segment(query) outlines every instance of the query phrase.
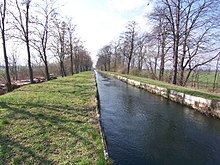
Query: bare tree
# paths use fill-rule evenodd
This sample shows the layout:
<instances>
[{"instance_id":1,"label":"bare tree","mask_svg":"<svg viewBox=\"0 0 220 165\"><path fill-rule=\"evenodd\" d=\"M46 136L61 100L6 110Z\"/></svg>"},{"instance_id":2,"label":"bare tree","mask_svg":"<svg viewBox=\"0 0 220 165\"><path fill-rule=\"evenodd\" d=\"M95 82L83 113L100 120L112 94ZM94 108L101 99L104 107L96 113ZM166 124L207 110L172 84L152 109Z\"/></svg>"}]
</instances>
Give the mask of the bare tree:
<instances>
[{"instance_id":1,"label":"bare tree","mask_svg":"<svg viewBox=\"0 0 220 165\"><path fill-rule=\"evenodd\" d=\"M76 42L76 37L75 39L74 34L76 26L77 25L73 25L72 18L70 18L69 20L68 18L67 31L68 29L69 44L70 60L71 62L70 67L70 71L73 76L74 72L74 66L73 68L74 62L74 45Z\"/></svg>"},{"instance_id":2,"label":"bare tree","mask_svg":"<svg viewBox=\"0 0 220 165\"><path fill-rule=\"evenodd\" d=\"M100 54L98 54L98 59L96 64L96 68L98 68L98 69L106 71L107 69L106 61L105 56L104 56Z\"/></svg>"},{"instance_id":3,"label":"bare tree","mask_svg":"<svg viewBox=\"0 0 220 165\"><path fill-rule=\"evenodd\" d=\"M107 45L105 46L99 50L98 57L99 57L98 61L98 65L100 65L97 67L102 67L100 68L104 67L104 71L110 71L111 54L112 54L110 45Z\"/></svg>"},{"instance_id":4,"label":"bare tree","mask_svg":"<svg viewBox=\"0 0 220 165\"><path fill-rule=\"evenodd\" d=\"M91 70L92 66L92 61L88 51L84 49L81 49L80 52L80 70L81 72Z\"/></svg>"},{"instance_id":5,"label":"bare tree","mask_svg":"<svg viewBox=\"0 0 220 165\"><path fill-rule=\"evenodd\" d=\"M137 67L140 72L143 68L144 60L146 52L146 42L147 34L141 34L143 35L139 36L137 43L137 49L136 47L137 51Z\"/></svg>"},{"instance_id":6,"label":"bare tree","mask_svg":"<svg viewBox=\"0 0 220 165\"><path fill-rule=\"evenodd\" d=\"M107 45L103 47L100 51L100 52L105 58L105 67L106 65L105 71L110 71L111 67L111 59L112 53L111 46L109 45Z\"/></svg>"},{"instance_id":7,"label":"bare tree","mask_svg":"<svg viewBox=\"0 0 220 165\"><path fill-rule=\"evenodd\" d=\"M9 65L7 53L6 44L6 31L5 27L6 23L5 21L6 17L6 2L7 4L6 0L4 0L3 3L0 4L0 11L1 17L1 21L0 25L1 33L3 48L4 57L5 63L5 67L7 82L7 89L8 91L12 91L11 78L10 79Z\"/></svg>"},{"instance_id":8,"label":"bare tree","mask_svg":"<svg viewBox=\"0 0 220 165\"><path fill-rule=\"evenodd\" d=\"M155 23L154 30L153 28L152 35L154 36L151 36L157 40L157 52L159 57L160 55L160 63L159 76L159 80L163 80L164 76L165 64L165 58L167 54L171 47L172 46L169 46L170 41L168 37L169 37L170 29L169 23L165 17L164 17L166 10L164 7L165 6L158 6L154 9L156 10L150 15L150 19L154 21Z\"/></svg>"},{"instance_id":9,"label":"bare tree","mask_svg":"<svg viewBox=\"0 0 220 165\"><path fill-rule=\"evenodd\" d=\"M123 54L127 59L127 74L129 74L130 70L131 63L132 59L133 58L135 53L134 52L136 44L135 46L135 44L137 37L138 33L137 32L137 24L134 20L133 22L129 22L127 26L126 25L126 30L121 36L122 44L121 49L123 53Z\"/></svg>"},{"instance_id":10,"label":"bare tree","mask_svg":"<svg viewBox=\"0 0 220 165\"><path fill-rule=\"evenodd\" d=\"M111 61L113 62L112 67L113 65L113 70L115 73L118 69L121 62L121 57L119 47L120 49L120 43L121 42L117 41L110 44L110 45L112 48L112 54L111 59L112 57Z\"/></svg>"},{"instance_id":11,"label":"bare tree","mask_svg":"<svg viewBox=\"0 0 220 165\"><path fill-rule=\"evenodd\" d=\"M156 76L157 71L159 56L158 49L157 51L158 46L157 44L157 40L156 40L150 35L148 35L147 40L147 42L145 46L146 47L145 50L145 56L144 60L146 68L149 72L150 74L150 78L157 79L157 74Z\"/></svg>"},{"instance_id":12,"label":"bare tree","mask_svg":"<svg viewBox=\"0 0 220 165\"><path fill-rule=\"evenodd\" d=\"M181 16L181 0L175 0L177 1L169 0L162 0L163 5L164 5L167 10L168 11L164 12L164 16L167 20L169 24L171 31L173 42L173 67L172 82L173 84L177 84L177 80L178 64L179 46L180 40Z\"/></svg>"},{"instance_id":13,"label":"bare tree","mask_svg":"<svg viewBox=\"0 0 220 165\"><path fill-rule=\"evenodd\" d=\"M202 57L202 53L207 55L207 52L213 52L216 50L216 46L214 49L214 36L212 35L212 40L210 37L216 27L216 21L211 13L215 12L219 8L215 7L218 6L217 1L213 0L175 0L177 1L169 0L162 0L158 1L158 5L153 14L153 19L157 20L157 24L159 34L158 37L160 42L159 44L161 52L160 79L162 78L164 70L164 58L167 52L165 51L172 47L173 48L172 53L173 54L172 61L173 65L172 70L172 84L178 84L184 86L188 79L188 75L185 75L187 69L191 70L191 69L205 64L213 60L213 55L208 55L208 59L207 57L206 60L198 60ZM172 38L172 43L166 48L167 42L168 44ZM197 61L198 63L194 62Z\"/></svg>"},{"instance_id":14,"label":"bare tree","mask_svg":"<svg viewBox=\"0 0 220 165\"><path fill-rule=\"evenodd\" d=\"M175 84L183 86L186 86L191 74L196 71L196 80L198 80L199 69L206 64L213 64L212 62L219 57L219 34L219 22L217 18L219 15L219 2L215 0L157 0L154 12L150 15L151 21L154 25L153 30L146 36L139 37L140 31L138 30L135 22L131 22L127 25L125 30L120 37L118 48L112 51L111 62L111 66L116 72L116 64L123 68L125 63L127 66L127 74L129 74L130 68L138 68L139 70L146 69L150 74L150 78L158 78L156 73L159 73L159 80L166 80ZM98 59L97 66L107 71L107 57L105 57L106 53L100 53ZM165 78L165 69L169 69L169 75ZM117 61L121 61L121 63L117 63ZM113 50L113 46L110 44ZM143 67L143 61L145 62Z\"/></svg>"},{"instance_id":15,"label":"bare tree","mask_svg":"<svg viewBox=\"0 0 220 165\"><path fill-rule=\"evenodd\" d=\"M14 49L12 49L12 50L10 54L11 54L10 62L11 64L11 72L13 80L17 81L18 79L18 55L16 45Z\"/></svg>"},{"instance_id":16,"label":"bare tree","mask_svg":"<svg viewBox=\"0 0 220 165\"><path fill-rule=\"evenodd\" d=\"M201 17L203 17L208 8L210 4L206 2L209 2L207 1L203 1L193 0L195 1L190 1L187 3L185 3L185 7L183 12L182 13L182 27L183 25L182 34L182 54L180 54L180 76L179 81L181 86L185 85L184 82L184 74L185 70L188 65L190 58L190 60L198 54L201 45L204 44L204 40L209 31L211 27L207 25L208 23L206 19L202 19ZM187 58L187 54L189 50L187 52L187 49L193 49L194 53L188 54L192 56L188 59ZM193 32L198 29L199 27L200 32L195 36L192 35ZM194 42L193 47L190 42L190 41L192 37L194 38ZM202 26L206 25L208 28L203 29ZM200 34L202 35L197 35Z\"/></svg>"},{"instance_id":17,"label":"bare tree","mask_svg":"<svg viewBox=\"0 0 220 165\"><path fill-rule=\"evenodd\" d=\"M48 41L51 34L50 33L52 28L51 25L52 21L53 23L53 18L57 15L56 10L55 6L54 8L55 1L51 1L45 0L44 3L44 4L37 5L38 10L35 22L35 38L30 42L32 42L32 46L39 54L40 59L43 61L45 68L45 75L47 80L49 81L50 79L50 77L48 65ZM37 18L40 16L40 19Z\"/></svg>"},{"instance_id":18,"label":"bare tree","mask_svg":"<svg viewBox=\"0 0 220 165\"><path fill-rule=\"evenodd\" d=\"M74 49L73 47L74 51L74 61L73 59L75 67L75 72L78 73L80 72L80 52L82 48L83 50L83 47L80 42L80 40L77 40L74 45Z\"/></svg>"},{"instance_id":19,"label":"bare tree","mask_svg":"<svg viewBox=\"0 0 220 165\"><path fill-rule=\"evenodd\" d=\"M30 20L30 8L31 0L26 0L21 3L18 2L18 0L15 0L16 6L16 10L17 8L18 13L14 13L14 11L10 11L10 12L13 17L15 21L13 24L13 25L19 32L21 36L21 38L20 39L25 42L27 51L28 59L28 64L29 72L30 82L33 83L34 83L33 78L33 72L31 60L30 42L30 32L29 28Z\"/></svg>"},{"instance_id":20,"label":"bare tree","mask_svg":"<svg viewBox=\"0 0 220 165\"><path fill-rule=\"evenodd\" d=\"M67 75L66 73L65 66L65 59L67 52L68 47L67 47L65 43L66 43L68 39L67 38L66 33L67 35L67 25L65 21L62 21L56 18L55 18L53 22L54 23L53 36L53 41L51 41L51 48L53 52L55 57L58 58L60 66L60 72L62 76L63 77Z\"/></svg>"}]
</instances>

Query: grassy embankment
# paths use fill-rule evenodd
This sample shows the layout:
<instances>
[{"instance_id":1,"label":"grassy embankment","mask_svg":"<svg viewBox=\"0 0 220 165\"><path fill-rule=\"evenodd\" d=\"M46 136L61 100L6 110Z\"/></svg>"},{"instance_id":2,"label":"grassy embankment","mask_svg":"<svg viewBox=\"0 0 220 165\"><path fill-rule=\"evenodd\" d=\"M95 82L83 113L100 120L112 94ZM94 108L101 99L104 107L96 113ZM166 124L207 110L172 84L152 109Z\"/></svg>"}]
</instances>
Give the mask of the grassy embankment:
<instances>
[{"instance_id":1,"label":"grassy embankment","mask_svg":"<svg viewBox=\"0 0 220 165\"><path fill-rule=\"evenodd\" d=\"M214 81L215 73L214 71L201 71L195 74L196 73L191 73L191 74L188 81L187 86L199 89L200 90L207 91L205 92L213 91L213 85ZM149 78L153 76L151 72L146 70L140 72L137 68L131 70L130 75L133 75L141 77L147 77ZM170 81L171 77L170 74L171 74L169 70L165 70L164 73L164 80L169 81ZM220 78L217 78L216 86L215 93L220 93ZM159 77L159 71L156 72L157 77ZM185 72L185 75L189 74L187 73L189 72ZM195 78L195 75L197 77Z\"/></svg>"},{"instance_id":2,"label":"grassy embankment","mask_svg":"<svg viewBox=\"0 0 220 165\"><path fill-rule=\"evenodd\" d=\"M207 90L207 89L211 89L213 88L213 84L214 80L215 72L208 72L202 71L204 72L200 72L199 75L198 82L199 88L200 88L204 89L203 88ZM217 81L217 86L220 87L220 78L218 78Z\"/></svg>"},{"instance_id":3,"label":"grassy embankment","mask_svg":"<svg viewBox=\"0 0 220 165\"><path fill-rule=\"evenodd\" d=\"M191 95L200 97L204 98L209 99L220 101L220 95L215 94L202 91L198 90L196 90L179 86L174 85L167 83L155 80L147 78L139 77L130 75L115 73L111 72L112 74L117 75L118 75L131 79L141 82L150 84L155 85L157 86L166 88L170 90L174 90L185 93Z\"/></svg>"},{"instance_id":4,"label":"grassy embankment","mask_svg":"<svg viewBox=\"0 0 220 165\"><path fill-rule=\"evenodd\" d=\"M103 152L103 146L99 129L97 115L95 109L96 104L95 99L96 92L95 88L95 84L92 72L85 72L74 76L63 78L40 84L28 85L20 88L10 93L0 96L0 164L83 164L105 164Z\"/></svg>"}]
</instances>

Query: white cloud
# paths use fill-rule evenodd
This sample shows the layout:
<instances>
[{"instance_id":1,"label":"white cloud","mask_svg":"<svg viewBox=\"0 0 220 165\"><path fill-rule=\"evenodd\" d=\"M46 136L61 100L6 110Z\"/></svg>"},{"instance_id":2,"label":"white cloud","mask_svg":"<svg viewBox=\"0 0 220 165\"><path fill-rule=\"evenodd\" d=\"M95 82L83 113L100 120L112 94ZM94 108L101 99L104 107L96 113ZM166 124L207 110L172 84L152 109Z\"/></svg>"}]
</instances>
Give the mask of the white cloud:
<instances>
[{"instance_id":1,"label":"white cloud","mask_svg":"<svg viewBox=\"0 0 220 165\"><path fill-rule=\"evenodd\" d=\"M150 1L150 0L149 1L149 4L148 2L146 6L145 4L144 14L147 15L151 13L152 11L153 13L153 8L155 4L155 1L154 3L155 0Z\"/></svg>"},{"instance_id":2,"label":"white cloud","mask_svg":"<svg viewBox=\"0 0 220 165\"><path fill-rule=\"evenodd\" d=\"M118 11L118 12L122 12L136 9L142 7L146 2L146 0L108 0L108 3L109 7L110 7Z\"/></svg>"},{"instance_id":3,"label":"white cloud","mask_svg":"<svg viewBox=\"0 0 220 165\"><path fill-rule=\"evenodd\" d=\"M95 63L96 59L96 56L99 49L103 46L107 44L112 40L118 37L125 29L124 29L128 21L134 20L138 22L143 29L147 29L146 18L143 16L148 8L147 4L147 0L80 0L82 1L76 0L66 0L66 4L63 8L62 13L73 17L77 25L77 31L81 39L85 41L85 46L92 54L92 58Z\"/></svg>"},{"instance_id":4,"label":"white cloud","mask_svg":"<svg viewBox=\"0 0 220 165\"><path fill-rule=\"evenodd\" d=\"M127 21L118 14L112 11L103 9L104 10L97 10L96 8L92 8L88 6L84 6L78 2L78 3L73 2L74 5L67 5L72 7L71 8L66 6L65 7L63 12L67 15L72 16L77 25L77 31L82 40L84 40L86 48L92 53L92 58L95 62L96 60L96 56L99 49L103 46L107 44L113 39L117 37L126 25Z\"/></svg>"}]
</instances>

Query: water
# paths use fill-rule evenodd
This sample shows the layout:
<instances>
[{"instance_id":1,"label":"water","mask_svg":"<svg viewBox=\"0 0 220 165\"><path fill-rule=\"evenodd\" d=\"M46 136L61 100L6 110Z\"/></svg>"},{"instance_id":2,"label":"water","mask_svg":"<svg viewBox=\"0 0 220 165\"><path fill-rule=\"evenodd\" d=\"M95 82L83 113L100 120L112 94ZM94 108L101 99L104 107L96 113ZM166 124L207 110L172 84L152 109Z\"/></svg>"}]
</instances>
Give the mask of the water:
<instances>
[{"instance_id":1,"label":"water","mask_svg":"<svg viewBox=\"0 0 220 165\"><path fill-rule=\"evenodd\" d=\"M151 94L143 90L126 84L118 80L96 73L100 100L101 118L108 147L109 155L113 160L115 165L131 165L154 164L220 164L220 120L208 117L180 104L172 102L159 96Z\"/></svg>"}]
</instances>

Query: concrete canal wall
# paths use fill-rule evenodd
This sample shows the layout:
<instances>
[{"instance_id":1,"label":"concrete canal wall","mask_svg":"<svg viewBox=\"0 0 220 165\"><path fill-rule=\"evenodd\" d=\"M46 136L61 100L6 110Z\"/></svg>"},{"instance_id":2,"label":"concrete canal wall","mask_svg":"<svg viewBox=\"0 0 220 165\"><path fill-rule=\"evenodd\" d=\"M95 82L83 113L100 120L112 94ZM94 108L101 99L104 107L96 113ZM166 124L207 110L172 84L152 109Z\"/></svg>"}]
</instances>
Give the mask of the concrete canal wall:
<instances>
[{"instance_id":1,"label":"concrete canal wall","mask_svg":"<svg viewBox=\"0 0 220 165\"><path fill-rule=\"evenodd\" d=\"M220 118L220 102L213 100L207 99L200 97L194 96L180 92L175 90L171 90L166 88L153 85L146 83L144 83L130 79L121 76L108 73L108 75L112 76L128 84L144 89L150 92L161 96L171 100L190 107L203 113Z\"/></svg>"},{"instance_id":2,"label":"concrete canal wall","mask_svg":"<svg viewBox=\"0 0 220 165\"><path fill-rule=\"evenodd\" d=\"M96 85L96 106L97 116L99 120L99 127L100 133L102 137L102 141L104 148L103 147L104 152L104 156L106 160L110 158L109 157L108 151L106 138L104 132L102 125L101 117L100 106L100 101L98 89L98 86L96 78L96 74L95 72L94 77Z\"/></svg>"}]
</instances>

